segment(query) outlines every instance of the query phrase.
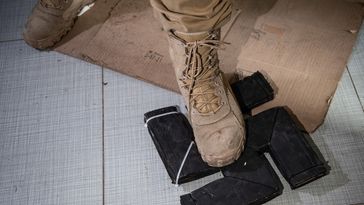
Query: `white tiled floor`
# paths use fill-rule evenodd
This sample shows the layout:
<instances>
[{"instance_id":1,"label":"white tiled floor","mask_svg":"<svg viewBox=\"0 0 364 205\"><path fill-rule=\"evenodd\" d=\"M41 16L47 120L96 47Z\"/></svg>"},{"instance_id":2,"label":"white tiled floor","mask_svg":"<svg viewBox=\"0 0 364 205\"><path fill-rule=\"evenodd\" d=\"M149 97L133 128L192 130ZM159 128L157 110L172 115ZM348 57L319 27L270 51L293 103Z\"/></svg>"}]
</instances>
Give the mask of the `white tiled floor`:
<instances>
[{"instance_id":1,"label":"white tiled floor","mask_svg":"<svg viewBox=\"0 0 364 205\"><path fill-rule=\"evenodd\" d=\"M102 130L102 105L101 68L54 52L49 53L37 51L25 45L24 41L0 42L0 162L0 204L88 204L100 204L102 199L102 146L101 142Z\"/></svg>"},{"instance_id":2,"label":"white tiled floor","mask_svg":"<svg viewBox=\"0 0 364 205\"><path fill-rule=\"evenodd\" d=\"M359 34L359 38L357 40L357 44L354 49L350 60L348 63L348 70L350 74L350 76L354 86L354 89L359 99L360 104L361 103L362 109L364 112L364 61L364 29L362 28Z\"/></svg>"},{"instance_id":3,"label":"white tiled floor","mask_svg":"<svg viewBox=\"0 0 364 205\"><path fill-rule=\"evenodd\" d=\"M31 12L33 6L38 0L15 0L9 1L5 0L1 0L0 3L0 42L18 40L22 39L22 32L24 25L25 20Z\"/></svg>"},{"instance_id":4,"label":"white tiled floor","mask_svg":"<svg viewBox=\"0 0 364 205\"><path fill-rule=\"evenodd\" d=\"M26 17L30 12L35 0L27 1L0 1L0 197L0 204L8 205L17 204L93 204L98 205L103 204L144 205L164 205L179 204L179 196L195 189L210 181L220 177L218 174L175 188L170 182L147 131L143 126L143 114L147 111L164 106L177 104L182 105L182 99L176 94L114 72L53 52L40 52L27 46L21 39L21 31ZM292 191L282 178L285 187L284 194L269 202L269 204L352 204L364 202L364 129L364 113L363 109L364 95L364 30L361 31L359 40L343 77L334 98L325 123L312 137L331 167L331 174L297 190ZM103 163L105 172L103 182Z\"/></svg>"}]
</instances>

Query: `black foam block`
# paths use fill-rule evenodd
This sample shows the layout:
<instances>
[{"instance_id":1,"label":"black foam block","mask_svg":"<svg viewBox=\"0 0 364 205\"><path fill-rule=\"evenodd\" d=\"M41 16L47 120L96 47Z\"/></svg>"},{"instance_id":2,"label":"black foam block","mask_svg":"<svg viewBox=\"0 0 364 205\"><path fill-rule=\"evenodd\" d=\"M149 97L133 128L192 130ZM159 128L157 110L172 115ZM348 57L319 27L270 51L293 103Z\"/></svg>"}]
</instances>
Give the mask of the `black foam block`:
<instances>
[{"instance_id":1,"label":"black foam block","mask_svg":"<svg viewBox=\"0 0 364 205\"><path fill-rule=\"evenodd\" d=\"M283 189L283 187L278 177L264 155L257 153L254 149L247 148L239 159L233 164L223 168L222 170L224 178L212 182L192 192L192 193L181 196L180 201L182 205L242 205L261 204L266 202L281 194Z\"/></svg>"},{"instance_id":2,"label":"black foam block","mask_svg":"<svg viewBox=\"0 0 364 205\"><path fill-rule=\"evenodd\" d=\"M304 134L298 127L290 114L282 107L276 107L249 118L246 120L247 130L247 141L245 150L237 161L230 165L222 168L224 178L212 182L188 194L181 196L181 204L184 205L242 205L261 204L266 202L281 194L283 189L281 182L264 155L265 152L269 152L279 170L290 185L292 189L299 187L323 176L328 173L328 169L325 163L314 150Z\"/></svg>"},{"instance_id":3,"label":"black foam block","mask_svg":"<svg viewBox=\"0 0 364 205\"><path fill-rule=\"evenodd\" d=\"M248 118L246 122L247 134L247 141L245 150L240 158L234 163L221 169L225 178L212 182L188 194L181 196L181 205L207 205L261 204L281 194L283 188L281 182L264 155L265 151L270 153L277 167L293 189L301 186L327 174L328 170L327 166L312 147L306 138L305 133L300 130L291 116L283 107L277 107ZM152 139L173 183L176 183L177 174L186 153L194 138L192 129L186 117L178 111L177 107L172 106L152 111L145 114L145 121ZM249 112L253 108L273 99L274 95L273 90L262 74L257 73L237 83L232 86L241 109ZM197 147L193 144L180 174L179 183L189 182L220 171L220 169L208 166L199 155Z\"/></svg>"},{"instance_id":4,"label":"black foam block","mask_svg":"<svg viewBox=\"0 0 364 205\"><path fill-rule=\"evenodd\" d=\"M263 112L248 119L246 124L247 128L247 146L259 152L269 152L279 170L290 185L292 189L297 188L327 174L329 170L324 160L319 157L318 149L315 151L312 146L306 138L309 137L300 130L287 110L282 107L276 107Z\"/></svg>"},{"instance_id":5,"label":"black foam block","mask_svg":"<svg viewBox=\"0 0 364 205\"><path fill-rule=\"evenodd\" d=\"M274 91L273 89L265 78L260 72L257 72L252 75L245 78L231 85L232 89L239 104L240 108L243 113L249 113L252 109L269 101L273 100L274 96Z\"/></svg>"},{"instance_id":6,"label":"black foam block","mask_svg":"<svg viewBox=\"0 0 364 205\"><path fill-rule=\"evenodd\" d=\"M193 135L193 131L188 121L184 115L180 113L177 107L173 106L169 107L163 108L149 112L144 115L144 120L154 143L167 171L173 183L176 183L177 174L186 153L194 137ZM190 151L187 156L185 163L183 166L178 182L180 184L195 180L219 171L219 169L208 166L202 159L195 144L193 144Z\"/></svg>"}]
</instances>

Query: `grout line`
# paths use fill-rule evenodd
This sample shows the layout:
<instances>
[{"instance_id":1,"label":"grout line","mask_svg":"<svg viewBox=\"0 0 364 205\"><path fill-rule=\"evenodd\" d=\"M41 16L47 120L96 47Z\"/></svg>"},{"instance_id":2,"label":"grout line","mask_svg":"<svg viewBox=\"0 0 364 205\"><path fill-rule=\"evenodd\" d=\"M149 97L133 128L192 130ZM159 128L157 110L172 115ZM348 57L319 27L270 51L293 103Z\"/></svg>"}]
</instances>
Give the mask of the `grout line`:
<instances>
[{"instance_id":1,"label":"grout line","mask_svg":"<svg viewBox=\"0 0 364 205\"><path fill-rule=\"evenodd\" d=\"M0 43L13 42L19 41L23 41L23 39L14 39L12 40L0 40Z\"/></svg>"},{"instance_id":2,"label":"grout line","mask_svg":"<svg viewBox=\"0 0 364 205\"><path fill-rule=\"evenodd\" d=\"M362 101L361 103L361 100L359 96L359 94L356 87L353 79L349 69L347 65L346 68L348 72L351 82L354 88L354 90L358 99L359 102L361 106L363 113L364 111L364 106Z\"/></svg>"},{"instance_id":3,"label":"grout line","mask_svg":"<svg viewBox=\"0 0 364 205\"><path fill-rule=\"evenodd\" d=\"M104 84L105 86L104 79L104 67L101 67L101 76L102 81L101 84L102 88L101 92L102 90L101 96L102 94L102 205L105 205L105 149L104 151L105 145L104 141L105 135L105 129L104 112Z\"/></svg>"}]
</instances>

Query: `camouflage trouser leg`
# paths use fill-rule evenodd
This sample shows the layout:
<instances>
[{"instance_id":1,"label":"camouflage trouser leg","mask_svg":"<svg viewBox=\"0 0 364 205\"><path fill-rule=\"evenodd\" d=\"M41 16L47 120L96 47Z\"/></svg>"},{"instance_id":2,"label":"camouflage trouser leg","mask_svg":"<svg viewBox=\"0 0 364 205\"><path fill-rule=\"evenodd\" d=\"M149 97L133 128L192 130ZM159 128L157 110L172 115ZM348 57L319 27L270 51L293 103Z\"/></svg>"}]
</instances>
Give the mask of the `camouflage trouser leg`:
<instances>
[{"instance_id":1,"label":"camouflage trouser leg","mask_svg":"<svg viewBox=\"0 0 364 205\"><path fill-rule=\"evenodd\" d=\"M170 30L187 33L191 33L204 32L219 28L227 22L230 18L232 9L231 8L231 0L150 0L156 16L159 18L163 26L166 31L170 31Z\"/></svg>"}]
</instances>

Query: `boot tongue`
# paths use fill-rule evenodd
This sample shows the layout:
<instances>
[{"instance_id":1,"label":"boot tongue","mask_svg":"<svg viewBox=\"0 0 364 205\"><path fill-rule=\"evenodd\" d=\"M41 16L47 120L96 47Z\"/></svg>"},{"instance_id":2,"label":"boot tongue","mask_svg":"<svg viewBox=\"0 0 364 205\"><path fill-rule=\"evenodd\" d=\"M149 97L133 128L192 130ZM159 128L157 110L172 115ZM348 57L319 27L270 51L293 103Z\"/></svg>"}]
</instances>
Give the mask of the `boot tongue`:
<instances>
[{"instance_id":1,"label":"boot tongue","mask_svg":"<svg viewBox=\"0 0 364 205\"><path fill-rule=\"evenodd\" d=\"M190 77L183 81L187 84L194 84L194 85L191 91L191 105L201 114L212 114L218 111L220 107L221 101L220 97L216 93L216 89L214 83L214 77L216 76L215 67L209 65L212 63L206 63L206 61L209 61L208 56L214 52L209 52L211 48L207 46L198 46L194 48L191 47L190 49L196 49L197 54L192 56L192 62L194 69L190 68L186 74ZM201 41L209 38L209 32L193 33L189 33L187 34L178 32L174 34L188 43Z\"/></svg>"}]
</instances>

